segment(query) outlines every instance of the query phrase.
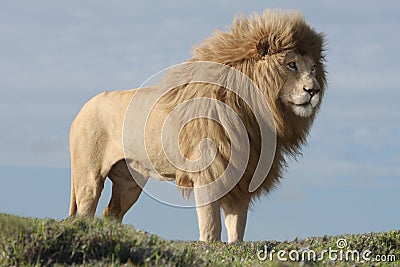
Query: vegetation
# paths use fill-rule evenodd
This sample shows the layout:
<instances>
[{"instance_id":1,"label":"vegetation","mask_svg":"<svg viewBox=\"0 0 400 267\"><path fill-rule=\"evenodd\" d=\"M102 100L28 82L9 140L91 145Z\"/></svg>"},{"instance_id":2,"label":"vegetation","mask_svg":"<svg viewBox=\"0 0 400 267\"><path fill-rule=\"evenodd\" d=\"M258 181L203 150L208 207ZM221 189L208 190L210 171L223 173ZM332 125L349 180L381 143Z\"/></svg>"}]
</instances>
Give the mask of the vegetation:
<instances>
[{"instance_id":1,"label":"vegetation","mask_svg":"<svg viewBox=\"0 0 400 267\"><path fill-rule=\"evenodd\" d=\"M142 231L135 230L132 226L119 224L112 221L97 219L78 218L59 221L47 219L24 218L0 213L0 266L52 266L56 265L113 266L300 266L329 266L400 266L400 231L393 231L373 234L336 236L332 237L312 237L305 239L296 239L290 242L265 241L253 242L245 242L232 245L218 242L208 244L201 242L170 241ZM381 255L382 261L376 262L376 255ZM370 259L370 262L364 261L363 255ZM357 261L355 250L360 256ZM311 250L316 254L314 259Z\"/></svg>"}]
</instances>

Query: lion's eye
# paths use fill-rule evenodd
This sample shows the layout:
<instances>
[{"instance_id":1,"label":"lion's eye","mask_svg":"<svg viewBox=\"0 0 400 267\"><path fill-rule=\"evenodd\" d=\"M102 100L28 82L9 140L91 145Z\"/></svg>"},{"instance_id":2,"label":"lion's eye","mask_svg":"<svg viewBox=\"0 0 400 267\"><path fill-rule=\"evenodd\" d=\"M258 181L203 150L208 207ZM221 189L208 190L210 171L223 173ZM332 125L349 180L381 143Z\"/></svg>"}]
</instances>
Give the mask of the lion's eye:
<instances>
[{"instance_id":1,"label":"lion's eye","mask_svg":"<svg viewBox=\"0 0 400 267\"><path fill-rule=\"evenodd\" d=\"M297 71L297 67L296 62L289 62L287 65L288 68L292 70Z\"/></svg>"},{"instance_id":2,"label":"lion's eye","mask_svg":"<svg viewBox=\"0 0 400 267\"><path fill-rule=\"evenodd\" d=\"M311 68L311 72L310 70L311 73L315 73L316 69L316 65L313 65Z\"/></svg>"}]
</instances>

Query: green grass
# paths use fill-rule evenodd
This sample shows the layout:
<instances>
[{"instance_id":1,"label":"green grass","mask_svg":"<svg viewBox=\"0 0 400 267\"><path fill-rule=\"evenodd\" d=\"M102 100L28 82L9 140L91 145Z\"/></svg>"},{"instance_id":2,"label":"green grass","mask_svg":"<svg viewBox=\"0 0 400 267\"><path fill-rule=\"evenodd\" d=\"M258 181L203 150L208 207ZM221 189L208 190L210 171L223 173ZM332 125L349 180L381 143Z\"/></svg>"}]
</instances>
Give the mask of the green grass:
<instances>
[{"instance_id":1,"label":"green grass","mask_svg":"<svg viewBox=\"0 0 400 267\"><path fill-rule=\"evenodd\" d=\"M312 237L305 239L296 239L290 242L265 241L251 242L245 242L231 245L219 242L212 243L173 241L165 240L155 235L136 230L132 226L119 224L107 220L80 218L70 219L59 221L47 219L24 218L0 213L0 266L51 266L55 265L116 266L305 266L400 266L400 231L393 231L373 234L336 236L332 237ZM347 242L347 246L343 250L372 251L367 256L372 259L377 255L394 255L396 262L359 262L329 259L327 252L322 260L308 260L307 256L310 250L315 251L318 259L324 249L337 249L337 240L343 237ZM256 255L265 256L264 252L258 252L265 248L268 252L275 250L272 262L269 257L263 262ZM290 261L289 253L293 259L298 255L305 254L305 261ZM289 259L286 263L278 259L278 250L286 251L281 253L281 257ZM340 251L336 254L340 258Z\"/></svg>"}]
</instances>

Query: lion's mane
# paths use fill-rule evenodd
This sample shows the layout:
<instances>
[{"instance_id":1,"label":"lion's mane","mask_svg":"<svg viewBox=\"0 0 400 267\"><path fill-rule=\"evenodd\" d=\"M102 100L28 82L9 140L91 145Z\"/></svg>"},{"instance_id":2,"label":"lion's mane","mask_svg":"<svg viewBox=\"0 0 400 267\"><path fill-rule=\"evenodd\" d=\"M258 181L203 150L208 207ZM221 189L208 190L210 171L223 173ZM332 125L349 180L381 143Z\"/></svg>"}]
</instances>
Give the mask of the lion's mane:
<instances>
[{"instance_id":1,"label":"lion's mane","mask_svg":"<svg viewBox=\"0 0 400 267\"><path fill-rule=\"evenodd\" d=\"M241 16L236 17L228 32L217 31L208 39L193 48L193 56L188 62L197 62L204 61L220 63L234 68L246 75L259 87L267 100L273 117L277 135L277 144L275 158L269 173L262 185L251 197L258 196L263 192L267 193L278 182L282 172L282 167L286 166L285 156L295 156L300 154L301 145L304 144L315 115L305 118L298 117L285 106L279 98L281 89L284 84L287 70L284 60L287 53L294 52L311 57L316 64L317 80L323 90L326 84L326 78L324 64L324 36L313 29L306 23L302 15L295 11L275 11L267 10L261 15L256 14L248 18ZM226 88L208 84L196 83L179 86L163 97L161 103L167 109L171 110L178 105L188 99L199 97L214 98L227 104L235 110L245 123L250 139L250 157L246 171L242 179L228 197L235 197L239 199L247 192L249 183L257 163L260 151L260 134L257 122L248 106L235 94ZM217 147L220 147L216 162L206 172L195 177L191 174L178 171L176 179L178 185L192 188L194 179L201 179L203 184L211 182L212 177L217 177L229 161L230 150L225 148L230 147L230 141L223 128L208 120L198 120L187 127L187 134L181 136L180 145L185 156L189 157L200 140L193 137L193 133L202 138L207 137L217 140ZM190 75L194 72L189 65L173 71L163 80L162 87L176 84L180 77Z\"/></svg>"}]
</instances>

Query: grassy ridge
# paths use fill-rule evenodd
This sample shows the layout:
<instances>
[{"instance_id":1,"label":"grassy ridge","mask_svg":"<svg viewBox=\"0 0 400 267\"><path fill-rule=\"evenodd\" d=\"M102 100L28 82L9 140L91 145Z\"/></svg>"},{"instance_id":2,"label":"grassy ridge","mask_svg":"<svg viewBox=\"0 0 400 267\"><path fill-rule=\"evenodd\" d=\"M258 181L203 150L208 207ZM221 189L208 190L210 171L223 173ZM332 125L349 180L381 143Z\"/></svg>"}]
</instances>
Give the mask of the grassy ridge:
<instances>
[{"instance_id":1,"label":"grassy ridge","mask_svg":"<svg viewBox=\"0 0 400 267\"><path fill-rule=\"evenodd\" d=\"M207 244L200 242L169 241L142 231L135 230L132 226L117 224L107 220L79 218L60 221L48 219L23 218L5 214L0 214L0 266L13 266L40 265L44 266L61 265L74 265L97 266L111 265L118 266L254 266L299 266L299 262L290 262L291 258L299 257L303 254L308 256L310 250L316 251L317 259L324 249L337 249L337 240L343 238L348 243L344 250L372 251L367 256L373 260L376 255L383 255L387 258L385 262L361 262L362 257L357 265L373 266L400 266L400 231L392 231L383 233L359 235L349 235L337 237L322 237L308 238L303 240L297 239L290 242L263 241L257 242L245 242L238 244L229 245L219 242ZM336 254L337 259L331 258L326 253L322 260L311 260L307 258L300 263L304 265L321 266L331 265L340 266L354 266L354 261L339 260L340 254ZM285 262L278 259L278 250L282 251L280 256L289 260ZM265 248L267 252L276 251L273 255L264 253ZM263 262L256 256L267 257Z\"/></svg>"}]
</instances>

